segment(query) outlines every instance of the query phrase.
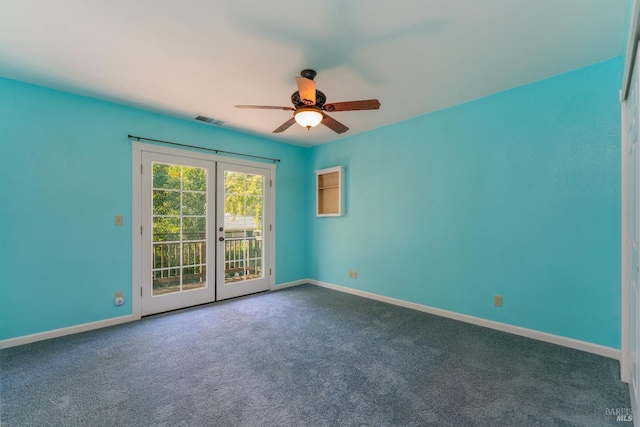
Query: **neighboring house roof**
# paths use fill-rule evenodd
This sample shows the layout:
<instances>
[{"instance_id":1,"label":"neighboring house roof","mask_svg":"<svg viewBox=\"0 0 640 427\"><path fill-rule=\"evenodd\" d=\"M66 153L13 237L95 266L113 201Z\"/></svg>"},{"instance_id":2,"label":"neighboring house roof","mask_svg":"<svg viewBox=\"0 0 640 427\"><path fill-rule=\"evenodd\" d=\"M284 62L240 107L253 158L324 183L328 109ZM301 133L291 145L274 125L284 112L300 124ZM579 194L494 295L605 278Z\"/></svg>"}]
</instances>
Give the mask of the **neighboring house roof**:
<instances>
[{"instance_id":1,"label":"neighboring house roof","mask_svg":"<svg viewBox=\"0 0 640 427\"><path fill-rule=\"evenodd\" d=\"M254 216L237 216L233 217L231 213L225 213L224 218L224 225L225 231L242 230L247 229L252 230L259 229Z\"/></svg>"}]
</instances>

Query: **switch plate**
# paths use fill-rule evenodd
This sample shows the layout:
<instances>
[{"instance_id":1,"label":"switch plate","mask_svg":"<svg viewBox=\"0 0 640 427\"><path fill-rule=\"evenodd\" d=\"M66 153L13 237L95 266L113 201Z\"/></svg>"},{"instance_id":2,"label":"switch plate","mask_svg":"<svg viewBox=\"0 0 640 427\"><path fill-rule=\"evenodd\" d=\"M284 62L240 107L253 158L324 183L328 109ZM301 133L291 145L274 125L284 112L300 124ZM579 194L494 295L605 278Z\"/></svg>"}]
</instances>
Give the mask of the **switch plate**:
<instances>
[{"instance_id":1,"label":"switch plate","mask_svg":"<svg viewBox=\"0 0 640 427\"><path fill-rule=\"evenodd\" d=\"M503 301L502 296L498 295L495 295L494 298L494 305L498 307L502 307L503 303Z\"/></svg>"},{"instance_id":2,"label":"switch plate","mask_svg":"<svg viewBox=\"0 0 640 427\"><path fill-rule=\"evenodd\" d=\"M115 298L119 298L123 297L123 292L116 292L115 294Z\"/></svg>"},{"instance_id":3,"label":"switch plate","mask_svg":"<svg viewBox=\"0 0 640 427\"><path fill-rule=\"evenodd\" d=\"M123 225L123 216L121 215L115 215L115 225L119 226L122 225Z\"/></svg>"}]
</instances>

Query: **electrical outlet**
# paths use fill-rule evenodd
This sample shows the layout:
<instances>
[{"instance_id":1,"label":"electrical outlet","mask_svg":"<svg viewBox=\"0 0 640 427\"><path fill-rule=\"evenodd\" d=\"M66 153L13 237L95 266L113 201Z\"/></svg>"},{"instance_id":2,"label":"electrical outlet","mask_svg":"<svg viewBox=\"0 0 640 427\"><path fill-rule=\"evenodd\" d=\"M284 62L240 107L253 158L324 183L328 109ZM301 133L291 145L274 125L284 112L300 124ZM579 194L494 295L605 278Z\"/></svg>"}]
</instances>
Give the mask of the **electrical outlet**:
<instances>
[{"instance_id":1,"label":"electrical outlet","mask_svg":"<svg viewBox=\"0 0 640 427\"><path fill-rule=\"evenodd\" d=\"M358 274L357 271L353 271L352 274L353 272L352 277L353 279L357 279L358 278Z\"/></svg>"},{"instance_id":2,"label":"electrical outlet","mask_svg":"<svg viewBox=\"0 0 640 427\"><path fill-rule=\"evenodd\" d=\"M121 215L115 215L115 225L119 226L123 225L123 216Z\"/></svg>"},{"instance_id":3,"label":"electrical outlet","mask_svg":"<svg viewBox=\"0 0 640 427\"><path fill-rule=\"evenodd\" d=\"M502 296L498 295L495 295L494 298L494 305L498 307L502 307L503 303L503 299Z\"/></svg>"},{"instance_id":4,"label":"electrical outlet","mask_svg":"<svg viewBox=\"0 0 640 427\"><path fill-rule=\"evenodd\" d=\"M348 277L351 278L353 278L353 271L350 270L348 273Z\"/></svg>"},{"instance_id":5,"label":"electrical outlet","mask_svg":"<svg viewBox=\"0 0 640 427\"><path fill-rule=\"evenodd\" d=\"M123 305L125 301L123 296L123 292L116 292L115 294L115 298L114 302L116 306L121 306Z\"/></svg>"}]
</instances>

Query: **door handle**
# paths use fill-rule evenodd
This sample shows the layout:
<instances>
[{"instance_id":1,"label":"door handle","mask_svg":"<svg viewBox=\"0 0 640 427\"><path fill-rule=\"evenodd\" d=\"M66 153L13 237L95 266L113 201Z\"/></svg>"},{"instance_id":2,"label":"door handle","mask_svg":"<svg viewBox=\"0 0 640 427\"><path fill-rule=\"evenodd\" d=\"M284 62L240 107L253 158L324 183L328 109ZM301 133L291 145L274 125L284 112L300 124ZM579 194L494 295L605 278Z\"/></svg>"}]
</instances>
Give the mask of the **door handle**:
<instances>
[{"instance_id":1,"label":"door handle","mask_svg":"<svg viewBox=\"0 0 640 427\"><path fill-rule=\"evenodd\" d=\"M220 236L219 239L219 241L223 241L226 239L224 237Z\"/></svg>"}]
</instances>

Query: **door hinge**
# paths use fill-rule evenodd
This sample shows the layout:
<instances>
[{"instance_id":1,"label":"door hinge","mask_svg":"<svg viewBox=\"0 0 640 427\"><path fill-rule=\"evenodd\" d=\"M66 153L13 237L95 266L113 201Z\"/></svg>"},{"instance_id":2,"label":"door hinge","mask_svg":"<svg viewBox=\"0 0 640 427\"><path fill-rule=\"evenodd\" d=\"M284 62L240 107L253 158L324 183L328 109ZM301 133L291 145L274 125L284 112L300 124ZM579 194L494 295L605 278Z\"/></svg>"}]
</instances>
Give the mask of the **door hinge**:
<instances>
[{"instance_id":1,"label":"door hinge","mask_svg":"<svg viewBox=\"0 0 640 427\"><path fill-rule=\"evenodd\" d=\"M272 187L272 181L270 178L270 187Z\"/></svg>"},{"instance_id":2,"label":"door hinge","mask_svg":"<svg viewBox=\"0 0 640 427\"><path fill-rule=\"evenodd\" d=\"M140 291L140 295L142 298L143 294L143 289L141 286Z\"/></svg>"},{"instance_id":3,"label":"door hinge","mask_svg":"<svg viewBox=\"0 0 640 427\"><path fill-rule=\"evenodd\" d=\"M140 235L143 235L143 228L141 225L140 230Z\"/></svg>"},{"instance_id":4,"label":"door hinge","mask_svg":"<svg viewBox=\"0 0 640 427\"><path fill-rule=\"evenodd\" d=\"M272 270L270 267L269 272L270 277L272 274Z\"/></svg>"},{"instance_id":5,"label":"door hinge","mask_svg":"<svg viewBox=\"0 0 640 427\"><path fill-rule=\"evenodd\" d=\"M269 225L270 229L269 227L270 231L272 231L272 225L271 224Z\"/></svg>"},{"instance_id":6,"label":"door hinge","mask_svg":"<svg viewBox=\"0 0 640 427\"><path fill-rule=\"evenodd\" d=\"M140 173L143 174L143 164L141 164L140 167Z\"/></svg>"}]
</instances>

